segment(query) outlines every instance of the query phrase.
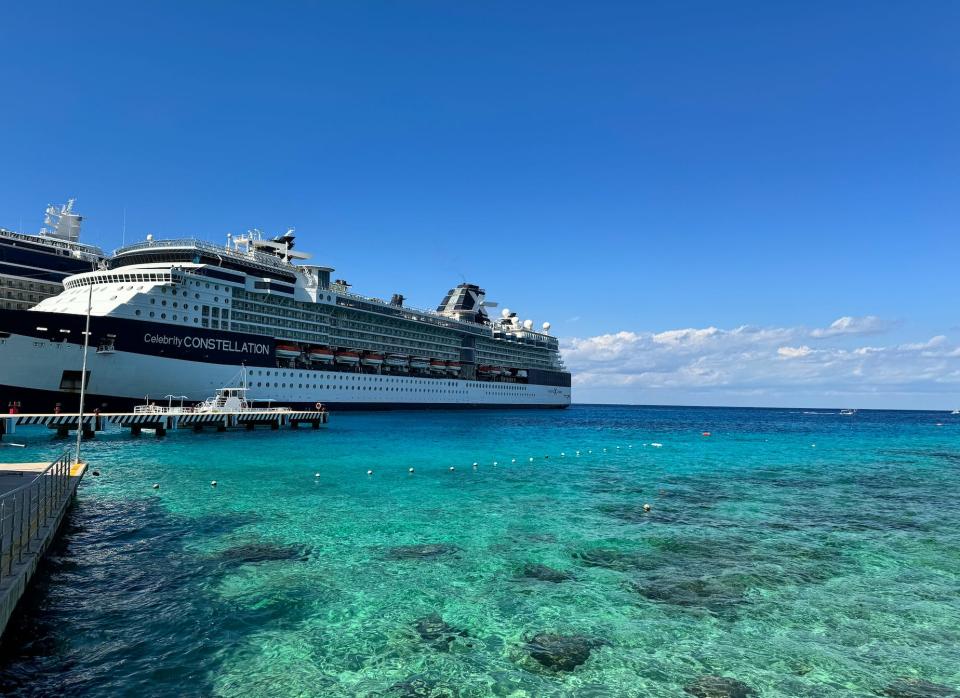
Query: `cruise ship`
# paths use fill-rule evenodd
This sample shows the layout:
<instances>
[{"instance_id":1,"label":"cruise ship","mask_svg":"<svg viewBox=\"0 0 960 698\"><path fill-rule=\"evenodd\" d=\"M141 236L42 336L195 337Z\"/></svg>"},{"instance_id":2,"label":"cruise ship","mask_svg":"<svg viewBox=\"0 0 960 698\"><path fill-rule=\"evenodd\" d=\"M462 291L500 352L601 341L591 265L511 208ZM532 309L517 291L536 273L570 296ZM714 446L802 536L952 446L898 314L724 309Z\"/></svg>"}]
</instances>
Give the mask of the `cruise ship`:
<instances>
[{"instance_id":1,"label":"cruise ship","mask_svg":"<svg viewBox=\"0 0 960 698\"><path fill-rule=\"evenodd\" d=\"M96 247L79 242L82 217L73 210L75 200L71 199L65 205L58 207L51 205L46 208L45 225L38 234L26 234L0 228L0 309L26 309L46 298L60 293L63 289L63 282L68 276L95 269L105 257L103 251Z\"/></svg>"},{"instance_id":2,"label":"cruise ship","mask_svg":"<svg viewBox=\"0 0 960 698\"><path fill-rule=\"evenodd\" d=\"M434 311L409 307L400 293L387 300L358 295L344 279L331 279L333 268L306 263L310 256L296 249L293 230L271 239L254 230L219 245L196 239L147 240L119 249L104 268L68 276L63 291L28 310L0 309L0 404L16 404L22 412L76 408L80 392L86 322L90 322L87 363L87 408L113 412L167 396L198 402L242 373L250 399L294 407L328 406L332 409L365 409L496 407L564 408L571 403L571 381L547 322L539 329L506 308L491 317L483 288L463 282L448 292Z\"/></svg>"}]
</instances>

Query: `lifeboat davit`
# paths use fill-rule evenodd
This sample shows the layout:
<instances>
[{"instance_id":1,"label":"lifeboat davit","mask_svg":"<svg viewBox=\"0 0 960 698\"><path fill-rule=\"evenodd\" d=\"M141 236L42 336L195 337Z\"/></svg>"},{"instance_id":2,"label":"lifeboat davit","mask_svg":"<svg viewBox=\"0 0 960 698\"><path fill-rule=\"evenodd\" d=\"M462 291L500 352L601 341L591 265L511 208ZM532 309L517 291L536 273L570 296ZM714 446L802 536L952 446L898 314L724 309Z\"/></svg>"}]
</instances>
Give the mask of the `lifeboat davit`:
<instances>
[{"instance_id":1,"label":"lifeboat davit","mask_svg":"<svg viewBox=\"0 0 960 698\"><path fill-rule=\"evenodd\" d=\"M407 356L400 354L388 354L385 359L385 364L390 367L397 368L408 368L409 360Z\"/></svg>"},{"instance_id":2,"label":"lifeboat davit","mask_svg":"<svg viewBox=\"0 0 960 698\"><path fill-rule=\"evenodd\" d=\"M423 357L412 357L410 360L410 364L411 368L419 370L427 370L430 366L430 359Z\"/></svg>"},{"instance_id":3,"label":"lifeboat davit","mask_svg":"<svg viewBox=\"0 0 960 698\"><path fill-rule=\"evenodd\" d=\"M312 362L321 363L332 363L334 360L334 352L328 348L324 347L311 347L308 352L308 357Z\"/></svg>"},{"instance_id":4,"label":"lifeboat davit","mask_svg":"<svg viewBox=\"0 0 960 698\"><path fill-rule=\"evenodd\" d=\"M492 377L499 374L499 369L495 367L487 365L482 365L478 367L477 372L481 375L489 377Z\"/></svg>"},{"instance_id":5,"label":"lifeboat davit","mask_svg":"<svg viewBox=\"0 0 960 698\"><path fill-rule=\"evenodd\" d=\"M335 353L335 360L337 364L352 365L357 365L361 359L357 352L348 350L341 350L336 352Z\"/></svg>"},{"instance_id":6,"label":"lifeboat davit","mask_svg":"<svg viewBox=\"0 0 960 698\"><path fill-rule=\"evenodd\" d=\"M381 354L371 352L364 355L361 360L362 365L378 367L384 363L384 356Z\"/></svg>"},{"instance_id":7,"label":"lifeboat davit","mask_svg":"<svg viewBox=\"0 0 960 698\"><path fill-rule=\"evenodd\" d=\"M432 359L430 362L430 370L437 372L446 372L447 368L447 362L442 360L436 359Z\"/></svg>"},{"instance_id":8,"label":"lifeboat davit","mask_svg":"<svg viewBox=\"0 0 960 698\"><path fill-rule=\"evenodd\" d=\"M459 373L461 369L461 363L454 361L448 361L446 367L448 372L455 374Z\"/></svg>"},{"instance_id":9,"label":"lifeboat davit","mask_svg":"<svg viewBox=\"0 0 960 698\"><path fill-rule=\"evenodd\" d=\"M275 353L278 358L287 359L294 359L300 356L301 352L301 348L294 344L280 343L276 345Z\"/></svg>"}]
</instances>

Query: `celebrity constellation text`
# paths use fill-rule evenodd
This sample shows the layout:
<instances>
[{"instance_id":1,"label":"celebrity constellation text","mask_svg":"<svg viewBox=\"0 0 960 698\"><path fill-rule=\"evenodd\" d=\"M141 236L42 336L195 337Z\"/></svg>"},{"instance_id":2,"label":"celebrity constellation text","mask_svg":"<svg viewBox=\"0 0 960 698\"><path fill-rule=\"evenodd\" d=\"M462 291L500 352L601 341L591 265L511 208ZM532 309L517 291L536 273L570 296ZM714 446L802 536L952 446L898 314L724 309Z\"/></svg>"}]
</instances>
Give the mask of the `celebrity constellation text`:
<instances>
[{"instance_id":1,"label":"celebrity constellation text","mask_svg":"<svg viewBox=\"0 0 960 698\"><path fill-rule=\"evenodd\" d=\"M188 335L183 337L146 333L143 338L145 343L151 344L168 345L178 348L192 348L213 351L217 350L237 353L267 355L271 350L270 345L265 343L243 342L228 339L208 338Z\"/></svg>"}]
</instances>

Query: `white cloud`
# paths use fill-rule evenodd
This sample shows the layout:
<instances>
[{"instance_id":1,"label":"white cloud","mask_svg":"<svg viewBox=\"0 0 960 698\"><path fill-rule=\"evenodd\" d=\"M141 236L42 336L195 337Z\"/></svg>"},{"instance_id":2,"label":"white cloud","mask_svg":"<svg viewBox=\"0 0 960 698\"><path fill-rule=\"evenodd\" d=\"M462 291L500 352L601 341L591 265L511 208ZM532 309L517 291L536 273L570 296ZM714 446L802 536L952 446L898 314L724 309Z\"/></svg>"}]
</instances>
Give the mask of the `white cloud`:
<instances>
[{"instance_id":1,"label":"white cloud","mask_svg":"<svg viewBox=\"0 0 960 698\"><path fill-rule=\"evenodd\" d=\"M825 338L843 335L865 335L883 333L890 325L877 316L869 315L862 317L843 316L834 321L829 327L815 329L810 332L810 336L817 338Z\"/></svg>"},{"instance_id":2,"label":"white cloud","mask_svg":"<svg viewBox=\"0 0 960 698\"><path fill-rule=\"evenodd\" d=\"M805 327L763 328L743 326L728 330L714 327L681 329L658 332L620 332L585 338L573 338L563 341L563 356L574 377L576 400L600 399L621 402L724 404L781 404L785 405L847 403L866 407L857 397L869 396L868 404L896 406L934 394L945 406L954 401L960 403L960 347L941 335L920 342L875 346L850 346L852 335L869 334L887 325L877 318L841 318L826 330L812 331ZM802 340L813 336L822 340L813 348Z\"/></svg>"},{"instance_id":3,"label":"white cloud","mask_svg":"<svg viewBox=\"0 0 960 698\"><path fill-rule=\"evenodd\" d=\"M788 359L805 357L812 353L813 350L808 346L802 345L803 346L795 347L783 346L778 348L777 352L780 357Z\"/></svg>"}]
</instances>

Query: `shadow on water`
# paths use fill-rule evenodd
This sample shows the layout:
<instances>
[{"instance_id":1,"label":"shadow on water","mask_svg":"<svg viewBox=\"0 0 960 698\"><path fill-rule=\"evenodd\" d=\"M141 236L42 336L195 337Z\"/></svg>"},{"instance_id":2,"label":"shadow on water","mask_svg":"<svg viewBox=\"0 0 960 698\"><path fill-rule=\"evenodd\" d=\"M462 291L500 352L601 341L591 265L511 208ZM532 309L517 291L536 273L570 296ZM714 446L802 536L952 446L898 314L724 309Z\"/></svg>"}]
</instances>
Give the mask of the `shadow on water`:
<instances>
[{"instance_id":1,"label":"shadow on water","mask_svg":"<svg viewBox=\"0 0 960 698\"><path fill-rule=\"evenodd\" d=\"M237 565L236 557L205 559L185 551L184 542L194 527L205 534L228 532L249 522L248 515L218 514L187 521L165 512L156 500L97 500L80 498L66 518L61 533L42 562L0 641L0 692L4 695L35 696L66 695L209 695L213 689L206 678L216 673L218 655L267 623L284 618L273 609L256 609L248 613L227 606L209 591L209 579L221 567Z\"/></svg>"}]
</instances>

